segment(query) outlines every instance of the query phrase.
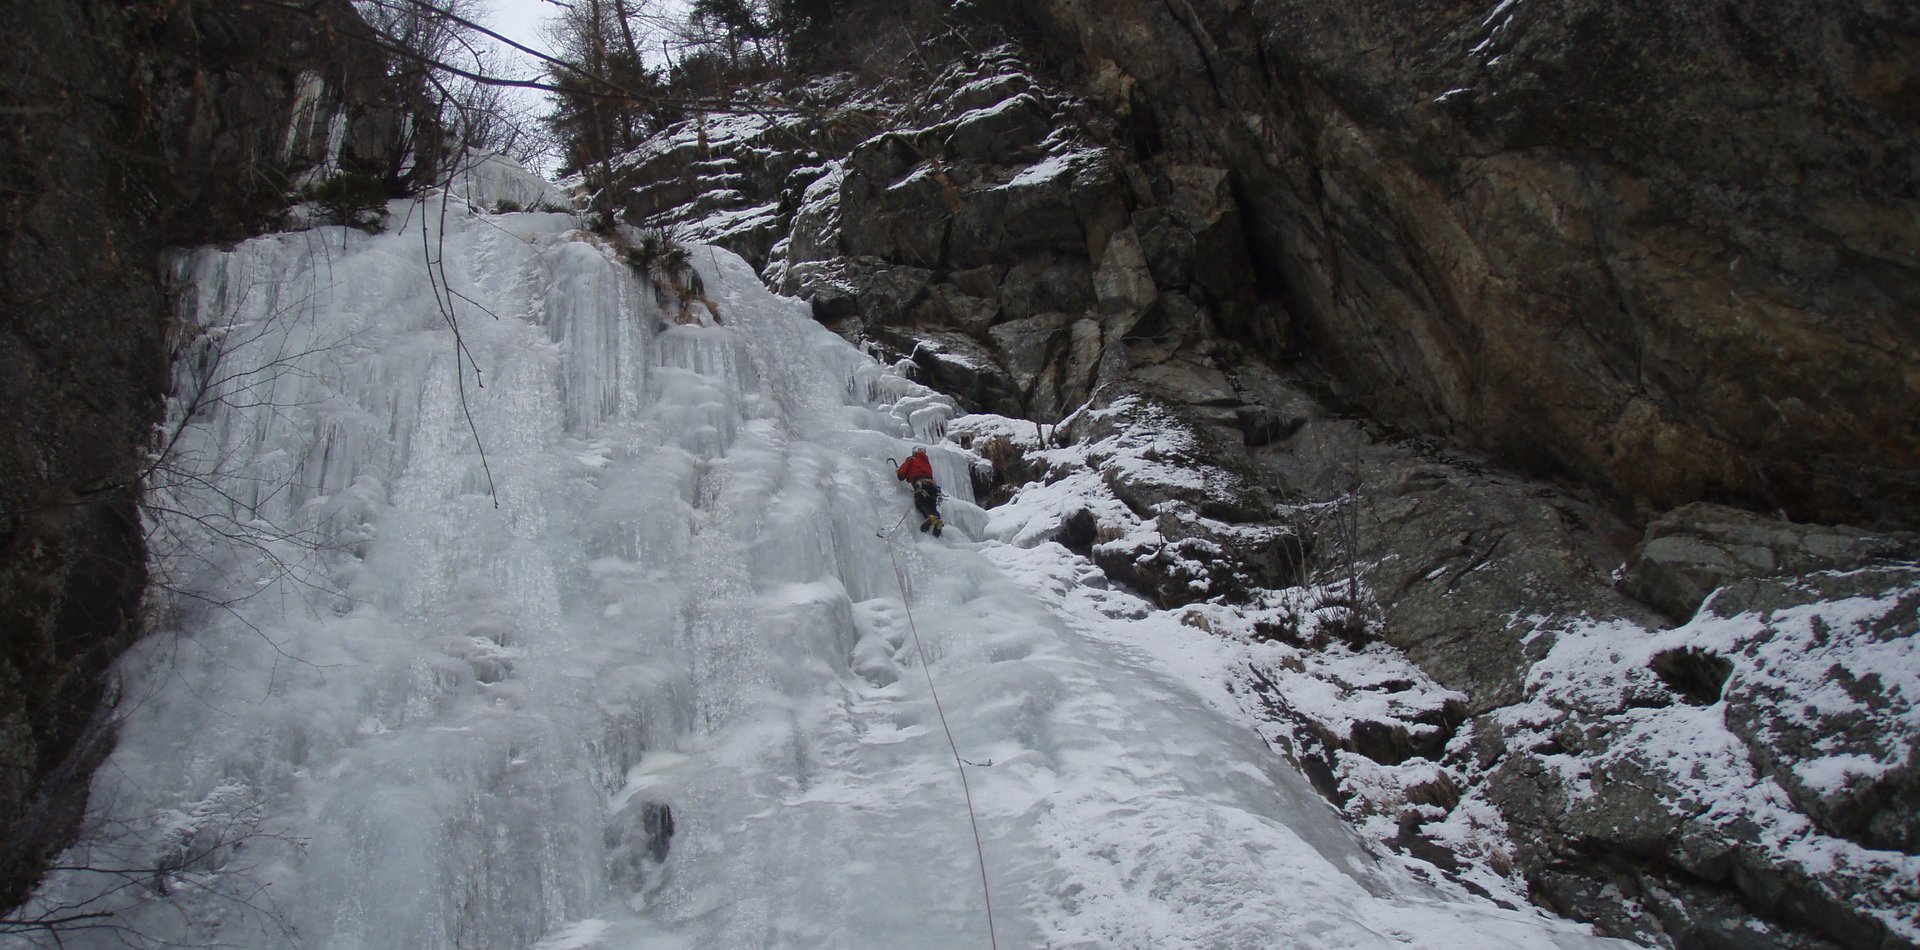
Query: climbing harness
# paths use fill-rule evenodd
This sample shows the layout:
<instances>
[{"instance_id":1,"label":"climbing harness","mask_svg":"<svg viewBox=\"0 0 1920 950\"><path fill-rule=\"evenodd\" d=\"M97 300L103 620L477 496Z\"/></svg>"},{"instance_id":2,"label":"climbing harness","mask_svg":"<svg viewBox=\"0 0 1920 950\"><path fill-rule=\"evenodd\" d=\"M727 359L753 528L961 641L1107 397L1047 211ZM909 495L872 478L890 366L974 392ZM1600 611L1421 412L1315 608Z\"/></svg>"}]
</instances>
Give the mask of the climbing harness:
<instances>
[{"instance_id":1,"label":"climbing harness","mask_svg":"<svg viewBox=\"0 0 1920 950\"><path fill-rule=\"evenodd\" d=\"M889 535L887 546L917 654L961 780L977 856L991 946L994 950L998 948L982 842L965 767L966 760L961 757L931 675L930 667L914 621L905 585L905 580ZM901 523L906 519L903 512Z\"/></svg>"}]
</instances>

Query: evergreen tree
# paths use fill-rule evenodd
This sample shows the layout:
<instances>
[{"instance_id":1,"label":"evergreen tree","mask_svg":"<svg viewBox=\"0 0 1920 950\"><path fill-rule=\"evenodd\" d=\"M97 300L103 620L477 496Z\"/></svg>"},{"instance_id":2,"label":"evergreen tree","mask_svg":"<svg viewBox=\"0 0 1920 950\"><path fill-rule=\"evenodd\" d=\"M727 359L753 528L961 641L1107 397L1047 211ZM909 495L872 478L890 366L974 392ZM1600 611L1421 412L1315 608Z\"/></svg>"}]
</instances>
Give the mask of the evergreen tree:
<instances>
[{"instance_id":1,"label":"evergreen tree","mask_svg":"<svg viewBox=\"0 0 1920 950\"><path fill-rule=\"evenodd\" d=\"M548 121L564 146L562 174L586 171L592 164L608 162L679 116L679 111L665 104L671 99L660 71L647 65L640 43L657 11L634 0L585 0L572 6L557 22L549 36L559 57L572 66L550 68L550 79L555 86L553 114Z\"/></svg>"}]
</instances>

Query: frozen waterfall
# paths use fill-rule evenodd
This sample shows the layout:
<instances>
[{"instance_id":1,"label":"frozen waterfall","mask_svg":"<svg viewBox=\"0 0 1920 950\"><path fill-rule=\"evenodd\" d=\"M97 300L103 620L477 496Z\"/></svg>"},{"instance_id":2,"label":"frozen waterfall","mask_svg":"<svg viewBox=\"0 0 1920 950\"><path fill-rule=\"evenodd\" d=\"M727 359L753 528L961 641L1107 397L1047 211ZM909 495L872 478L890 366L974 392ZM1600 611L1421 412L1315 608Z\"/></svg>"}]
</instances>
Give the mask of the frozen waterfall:
<instances>
[{"instance_id":1,"label":"frozen waterfall","mask_svg":"<svg viewBox=\"0 0 1920 950\"><path fill-rule=\"evenodd\" d=\"M724 326L665 322L653 288L565 214L441 214L395 203L391 230L376 236L329 227L192 253L177 265L194 333L181 340L166 456L155 477L154 554L166 584L163 627L124 660L118 748L95 779L86 834L35 898L34 910L101 914L63 935L64 947L185 944L269 948L984 948L991 943L962 786L922 673L933 674L972 782L1000 948L1536 947L1599 944L1574 925L1443 893L1363 851L1333 811L1255 737L1138 654L1087 637L995 564L959 453L934 446L952 529L941 541L891 526L911 502L885 461L936 437L950 406L812 322L806 304L770 295L737 257L700 247L693 260Z\"/></svg>"}]
</instances>

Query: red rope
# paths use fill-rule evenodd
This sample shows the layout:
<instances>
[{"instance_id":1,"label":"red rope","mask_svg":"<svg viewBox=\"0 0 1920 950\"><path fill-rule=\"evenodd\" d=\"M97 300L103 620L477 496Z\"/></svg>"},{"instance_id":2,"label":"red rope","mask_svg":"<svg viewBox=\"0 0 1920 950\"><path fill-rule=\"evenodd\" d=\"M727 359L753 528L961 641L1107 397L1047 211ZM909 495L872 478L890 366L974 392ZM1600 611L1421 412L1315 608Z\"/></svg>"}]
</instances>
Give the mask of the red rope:
<instances>
[{"instance_id":1,"label":"red rope","mask_svg":"<svg viewBox=\"0 0 1920 950\"><path fill-rule=\"evenodd\" d=\"M975 845L986 912L991 948L998 949L982 841L965 768L932 678L928 661L919 637L908 600L903 574L890 540L887 546L916 648L926 680L961 779Z\"/></svg>"}]
</instances>

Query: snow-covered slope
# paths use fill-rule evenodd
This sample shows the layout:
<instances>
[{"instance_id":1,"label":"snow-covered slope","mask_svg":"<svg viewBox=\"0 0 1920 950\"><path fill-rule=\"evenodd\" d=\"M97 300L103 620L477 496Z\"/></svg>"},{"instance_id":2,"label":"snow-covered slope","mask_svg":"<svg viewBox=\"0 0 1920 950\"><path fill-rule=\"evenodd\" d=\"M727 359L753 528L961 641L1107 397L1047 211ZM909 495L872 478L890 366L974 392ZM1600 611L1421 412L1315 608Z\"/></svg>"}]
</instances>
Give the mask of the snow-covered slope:
<instances>
[{"instance_id":1,"label":"snow-covered slope","mask_svg":"<svg viewBox=\"0 0 1920 950\"><path fill-rule=\"evenodd\" d=\"M617 252L561 214L477 215L435 204L393 208L391 233L310 230L192 254L179 265L200 335L182 343L175 410L154 493L155 554L168 577L166 627L127 657L119 747L96 780L88 833L29 911L77 919L63 946L120 946L124 940L331 948L1134 947L1588 946L1583 928L1446 891L1368 853L1302 779L1156 650L1098 635L1072 611L1073 562L1055 545L1019 550L988 539L958 451L934 447L953 529L939 541L893 525L910 503L887 461L934 437L952 407L812 322L805 304L771 296L738 258L702 247L692 254L723 326L671 326ZM936 684L966 775L954 761L930 687Z\"/></svg>"}]
</instances>

